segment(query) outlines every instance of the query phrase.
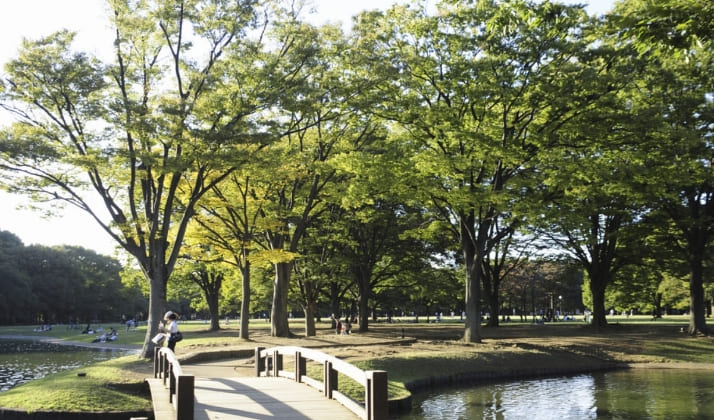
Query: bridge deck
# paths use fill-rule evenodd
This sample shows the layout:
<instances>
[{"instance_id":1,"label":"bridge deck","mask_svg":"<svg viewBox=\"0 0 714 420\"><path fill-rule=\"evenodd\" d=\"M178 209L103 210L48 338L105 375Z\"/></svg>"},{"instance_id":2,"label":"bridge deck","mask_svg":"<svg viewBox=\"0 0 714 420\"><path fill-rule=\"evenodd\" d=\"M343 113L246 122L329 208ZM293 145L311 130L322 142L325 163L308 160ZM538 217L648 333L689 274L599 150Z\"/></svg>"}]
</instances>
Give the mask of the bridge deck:
<instances>
[{"instance_id":1,"label":"bridge deck","mask_svg":"<svg viewBox=\"0 0 714 420\"><path fill-rule=\"evenodd\" d=\"M221 360L182 366L184 372L195 376L194 391L194 420L235 420L239 419L264 420L272 419L321 420L354 420L360 418L336 401L326 399L319 391L304 384L300 384L285 378L241 376L253 372L253 368L241 370L236 360ZM163 385L161 379L149 379L154 405L155 420L174 420L175 416L172 405L168 402L168 391Z\"/></svg>"},{"instance_id":2,"label":"bridge deck","mask_svg":"<svg viewBox=\"0 0 714 420\"><path fill-rule=\"evenodd\" d=\"M210 379L196 378L194 420L217 419L290 419L305 420L309 419L344 420L354 420L359 417L337 402L326 399L320 392L303 384L282 378L235 377L231 378L224 377Z\"/></svg>"}]
</instances>

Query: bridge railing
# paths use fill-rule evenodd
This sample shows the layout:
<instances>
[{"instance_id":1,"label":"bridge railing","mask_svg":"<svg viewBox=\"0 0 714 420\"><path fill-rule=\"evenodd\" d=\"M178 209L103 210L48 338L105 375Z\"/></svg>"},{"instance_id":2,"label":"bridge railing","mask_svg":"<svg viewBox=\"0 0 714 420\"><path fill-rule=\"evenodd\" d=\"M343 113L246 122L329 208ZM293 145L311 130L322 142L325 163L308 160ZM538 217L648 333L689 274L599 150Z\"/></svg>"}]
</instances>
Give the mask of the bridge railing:
<instances>
[{"instance_id":1,"label":"bridge railing","mask_svg":"<svg viewBox=\"0 0 714 420\"><path fill-rule=\"evenodd\" d=\"M194 384L195 380L193 375L184 374L180 365L173 351L166 347L157 347L154 350L154 379L162 379L163 384L168 390L168 398L176 413L176 420L193 420L194 408Z\"/></svg>"},{"instance_id":2,"label":"bridge railing","mask_svg":"<svg viewBox=\"0 0 714 420\"><path fill-rule=\"evenodd\" d=\"M364 371L351 364L337 358L316 350L291 346L283 346L266 349L260 346L255 349L255 356L256 376L272 376L288 378L313 387L321 391L326 398L336 400L360 417L365 420L383 420L388 418L388 399L387 386L388 380L386 371ZM364 387L364 404L338 391L338 373L345 375ZM307 375L307 359L322 365L322 381L316 380ZM293 356L295 365L290 369L286 369L283 365L283 356Z\"/></svg>"}]
</instances>

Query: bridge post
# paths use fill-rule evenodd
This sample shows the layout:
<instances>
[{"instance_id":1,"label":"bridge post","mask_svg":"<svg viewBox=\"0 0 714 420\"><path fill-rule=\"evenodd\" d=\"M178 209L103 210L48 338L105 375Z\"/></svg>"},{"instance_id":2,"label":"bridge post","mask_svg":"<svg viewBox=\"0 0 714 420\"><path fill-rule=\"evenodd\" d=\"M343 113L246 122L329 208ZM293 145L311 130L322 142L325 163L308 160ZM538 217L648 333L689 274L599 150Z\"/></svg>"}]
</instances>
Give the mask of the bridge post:
<instances>
[{"instance_id":1,"label":"bridge post","mask_svg":"<svg viewBox=\"0 0 714 420\"><path fill-rule=\"evenodd\" d=\"M155 348L154 346L154 356L153 360L154 370L154 378L158 378L159 377L160 367L160 359L159 361L160 356L159 355L160 347L156 346Z\"/></svg>"},{"instance_id":2,"label":"bridge post","mask_svg":"<svg viewBox=\"0 0 714 420\"><path fill-rule=\"evenodd\" d=\"M324 363L323 375L324 375L323 381L324 387L324 396L329 399L333 399L333 390L336 390L338 386L338 375L337 371L332 368L332 363L327 359Z\"/></svg>"},{"instance_id":3,"label":"bridge post","mask_svg":"<svg viewBox=\"0 0 714 420\"><path fill-rule=\"evenodd\" d=\"M161 372L163 384L166 385L167 383L167 379L169 379L170 375L171 364L169 361L167 356L165 352L161 352L160 355Z\"/></svg>"},{"instance_id":4,"label":"bridge post","mask_svg":"<svg viewBox=\"0 0 714 420\"><path fill-rule=\"evenodd\" d=\"M163 353L162 356L162 375L164 385L166 385L168 380L169 387L171 385L172 375L172 365L165 353Z\"/></svg>"},{"instance_id":5,"label":"bridge post","mask_svg":"<svg viewBox=\"0 0 714 420\"><path fill-rule=\"evenodd\" d=\"M279 377L279 373L283 368L283 358L281 354L280 354L278 350L275 350L273 354L273 376L275 377Z\"/></svg>"},{"instance_id":6,"label":"bridge post","mask_svg":"<svg viewBox=\"0 0 714 420\"><path fill-rule=\"evenodd\" d=\"M261 358L260 354L266 348L262 347L256 347L255 350L255 371L256 377L260 377L261 373L265 370L265 359Z\"/></svg>"},{"instance_id":7,"label":"bridge post","mask_svg":"<svg viewBox=\"0 0 714 420\"><path fill-rule=\"evenodd\" d=\"M306 359L302 356L300 351L296 351L295 356L295 381L299 383L302 382L302 376L306 374Z\"/></svg>"},{"instance_id":8,"label":"bridge post","mask_svg":"<svg viewBox=\"0 0 714 420\"><path fill-rule=\"evenodd\" d=\"M194 416L194 385L195 381L193 375L182 375L177 376L176 385L176 420L193 420Z\"/></svg>"},{"instance_id":9,"label":"bridge post","mask_svg":"<svg viewBox=\"0 0 714 420\"><path fill-rule=\"evenodd\" d=\"M385 420L389 417L388 402L388 376L386 371L366 371L368 385L365 390L365 406L367 413L367 420Z\"/></svg>"},{"instance_id":10,"label":"bridge post","mask_svg":"<svg viewBox=\"0 0 714 420\"><path fill-rule=\"evenodd\" d=\"M173 367L173 364L167 363L168 368L169 372L168 371L169 387L169 402L173 402L174 395L178 396L177 395L177 379L178 379L175 374Z\"/></svg>"}]
</instances>

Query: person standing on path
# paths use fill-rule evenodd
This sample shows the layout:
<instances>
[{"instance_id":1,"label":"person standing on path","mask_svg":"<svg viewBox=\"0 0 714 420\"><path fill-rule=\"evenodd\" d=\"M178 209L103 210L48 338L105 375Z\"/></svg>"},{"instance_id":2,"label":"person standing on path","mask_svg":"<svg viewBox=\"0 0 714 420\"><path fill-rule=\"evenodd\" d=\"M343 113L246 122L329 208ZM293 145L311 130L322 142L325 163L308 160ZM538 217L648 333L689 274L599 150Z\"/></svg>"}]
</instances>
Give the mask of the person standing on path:
<instances>
[{"instance_id":1,"label":"person standing on path","mask_svg":"<svg viewBox=\"0 0 714 420\"><path fill-rule=\"evenodd\" d=\"M176 343L181 340L181 336L178 330L178 325L177 321L178 317L177 314L169 310L165 315L164 320L168 325L165 327L167 332L167 344L168 348L174 351Z\"/></svg>"}]
</instances>

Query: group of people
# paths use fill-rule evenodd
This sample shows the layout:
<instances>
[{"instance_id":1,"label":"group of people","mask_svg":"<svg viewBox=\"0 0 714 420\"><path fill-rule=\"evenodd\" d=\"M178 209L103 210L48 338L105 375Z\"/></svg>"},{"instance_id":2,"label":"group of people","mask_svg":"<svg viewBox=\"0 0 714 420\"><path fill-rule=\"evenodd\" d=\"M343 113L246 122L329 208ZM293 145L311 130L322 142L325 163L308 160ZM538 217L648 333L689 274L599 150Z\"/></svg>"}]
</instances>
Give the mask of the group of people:
<instances>
[{"instance_id":1,"label":"group of people","mask_svg":"<svg viewBox=\"0 0 714 420\"><path fill-rule=\"evenodd\" d=\"M347 317L343 322L338 317L337 319L333 313L330 318L333 322L335 329L337 335L347 335L351 333L351 323Z\"/></svg>"},{"instance_id":2,"label":"group of people","mask_svg":"<svg viewBox=\"0 0 714 420\"><path fill-rule=\"evenodd\" d=\"M91 324L87 324L87 326L81 332L81 334L85 334L94 335L92 334L103 332L104 330L102 326L99 326L96 330L91 327Z\"/></svg>"},{"instance_id":3,"label":"group of people","mask_svg":"<svg viewBox=\"0 0 714 420\"><path fill-rule=\"evenodd\" d=\"M178 328L178 314L172 311L168 311L164 317L164 322L163 331L161 334L166 341L168 347L173 351L177 342L182 340L182 336ZM98 326L95 330L90 323L88 323L81 333L90 335L101 334L90 342L95 343L102 343L114 341L118 339L118 333L116 329L112 327L106 332L102 326ZM53 327L49 324L44 324L33 329L33 332L42 332L51 331ZM127 331L136 330L137 321L131 319L126 321ZM67 328L76 328L76 322L74 322Z\"/></svg>"},{"instance_id":4,"label":"group of people","mask_svg":"<svg viewBox=\"0 0 714 420\"><path fill-rule=\"evenodd\" d=\"M103 334L97 338L92 341L92 343L105 342L110 341L114 341L117 339L118 335L117 331L112 327L108 332L103 332Z\"/></svg>"},{"instance_id":5,"label":"group of people","mask_svg":"<svg viewBox=\"0 0 714 420\"><path fill-rule=\"evenodd\" d=\"M181 340L182 336L178 328L178 314L172 311L168 311L164 316L164 326L162 327L163 331L161 334L166 341L168 347L173 351L177 342ZM104 330L101 326L94 330L91 326L91 324L87 324L86 328L80 332L83 334L93 334L103 332L100 336L93 340L92 343L96 343L114 341L117 339L118 335L117 331L112 327L109 331L104 332ZM128 331L136 326L136 321L132 319L126 322Z\"/></svg>"},{"instance_id":6,"label":"group of people","mask_svg":"<svg viewBox=\"0 0 714 420\"><path fill-rule=\"evenodd\" d=\"M35 332L43 332L50 331L52 330L52 326L48 324L44 324L32 330Z\"/></svg>"}]
</instances>

